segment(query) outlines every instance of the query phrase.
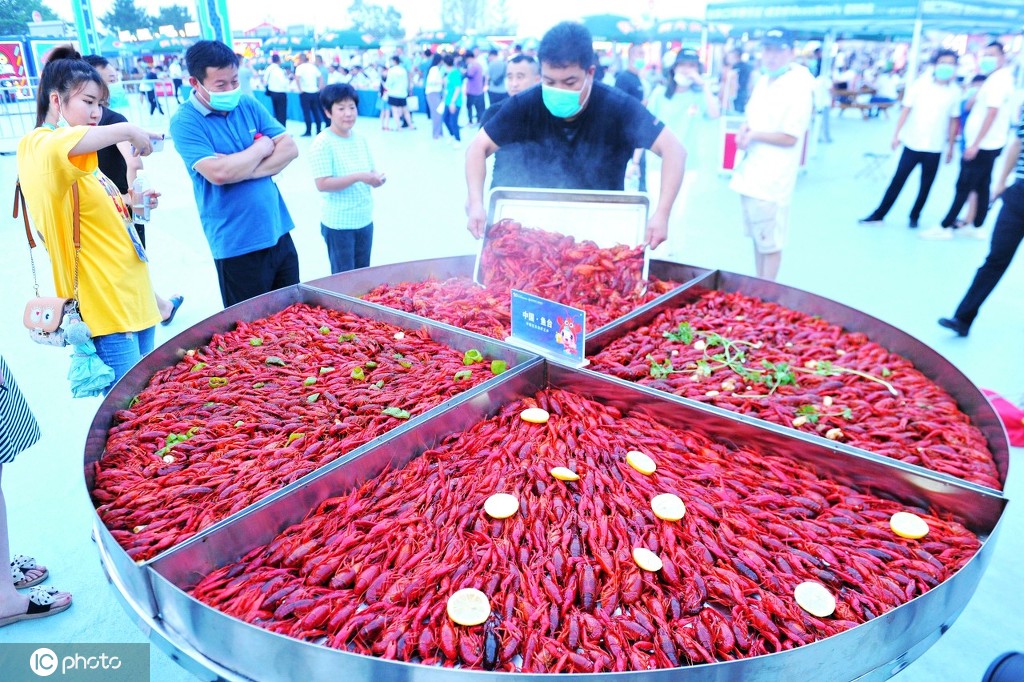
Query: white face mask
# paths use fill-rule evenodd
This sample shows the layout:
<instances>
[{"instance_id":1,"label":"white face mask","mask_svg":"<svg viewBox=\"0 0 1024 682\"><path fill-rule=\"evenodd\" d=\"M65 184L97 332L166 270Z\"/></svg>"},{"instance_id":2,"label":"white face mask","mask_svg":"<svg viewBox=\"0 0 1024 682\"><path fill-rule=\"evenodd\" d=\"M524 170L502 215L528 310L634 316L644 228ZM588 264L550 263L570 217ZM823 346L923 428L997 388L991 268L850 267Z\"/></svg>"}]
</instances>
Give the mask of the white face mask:
<instances>
[{"instance_id":1,"label":"white face mask","mask_svg":"<svg viewBox=\"0 0 1024 682\"><path fill-rule=\"evenodd\" d=\"M64 116L62 110L61 104L58 98L58 117L56 127L59 128L66 128L71 127L71 125Z\"/></svg>"},{"instance_id":2,"label":"white face mask","mask_svg":"<svg viewBox=\"0 0 1024 682\"><path fill-rule=\"evenodd\" d=\"M691 86L692 80L683 74L679 73L674 75L674 80L675 84L681 88L685 89Z\"/></svg>"}]
</instances>

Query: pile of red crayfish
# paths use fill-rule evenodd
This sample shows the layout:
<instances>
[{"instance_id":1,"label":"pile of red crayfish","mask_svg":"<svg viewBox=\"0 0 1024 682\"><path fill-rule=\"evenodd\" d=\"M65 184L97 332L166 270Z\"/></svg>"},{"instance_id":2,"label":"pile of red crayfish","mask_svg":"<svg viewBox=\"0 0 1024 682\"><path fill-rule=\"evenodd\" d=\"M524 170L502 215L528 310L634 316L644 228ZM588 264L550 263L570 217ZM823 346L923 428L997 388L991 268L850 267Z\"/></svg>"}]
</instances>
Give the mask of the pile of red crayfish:
<instances>
[{"instance_id":1,"label":"pile of red crayfish","mask_svg":"<svg viewBox=\"0 0 1024 682\"><path fill-rule=\"evenodd\" d=\"M588 328L592 330L605 325L673 288L676 284L655 279L643 280L643 248L620 246L602 250L592 241L578 242L572 237L538 229L524 228L514 221L504 220L491 227L481 263L481 278L486 286L481 288L468 278L457 277L442 281L433 280L382 285L362 297L366 300L413 313L485 335L503 339L510 334L510 290L516 289L586 310Z\"/></svg>"},{"instance_id":2,"label":"pile of red crayfish","mask_svg":"<svg viewBox=\"0 0 1024 682\"><path fill-rule=\"evenodd\" d=\"M868 340L864 334L844 332L838 325L743 294L711 291L693 303L661 314L649 324L621 337L590 358L594 370L728 409L818 434L889 457L951 475L995 489L1003 488L995 464L983 435L958 408L955 400L905 359Z\"/></svg>"},{"instance_id":3,"label":"pile of red crayfish","mask_svg":"<svg viewBox=\"0 0 1024 682\"><path fill-rule=\"evenodd\" d=\"M426 664L540 673L643 670L734 659L789 649L836 634L877 617L940 584L965 564L980 546L978 538L955 521L914 508L931 529L920 541L894 535L888 519L906 506L819 477L807 465L768 451L720 444L694 432L668 427L640 413L626 414L568 391L547 390L504 407L499 414L447 439L400 469L386 472L348 494L326 500L304 520L239 560L204 577L190 593L206 604L271 631L349 651ZM485 592L491 615L480 626L457 626L445 614L451 593L469 586ZM838 602L832 617L813 617L794 602L794 587L804 581L818 581ZM663 521L651 512L652 497L670 491L688 507L681 521ZM502 521L484 513L484 500L501 491L519 500L519 511ZM631 556L637 547L649 548L663 559L660 572L641 571ZM656 472L645 476L626 462L629 450L640 450L657 462ZM522 409L537 406L551 413L546 424L527 423L520 418ZM579 475L575 482L554 479L552 467L568 467Z\"/></svg>"},{"instance_id":4,"label":"pile of red crayfish","mask_svg":"<svg viewBox=\"0 0 1024 682\"><path fill-rule=\"evenodd\" d=\"M476 350L463 354L417 333L348 313L296 304L263 320L239 323L234 331L215 335L207 346L190 352L178 364L158 372L127 409L116 412L104 454L96 469L93 498L102 521L132 558L143 561L172 546L419 414L504 370L500 361L487 365Z\"/></svg>"}]
</instances>

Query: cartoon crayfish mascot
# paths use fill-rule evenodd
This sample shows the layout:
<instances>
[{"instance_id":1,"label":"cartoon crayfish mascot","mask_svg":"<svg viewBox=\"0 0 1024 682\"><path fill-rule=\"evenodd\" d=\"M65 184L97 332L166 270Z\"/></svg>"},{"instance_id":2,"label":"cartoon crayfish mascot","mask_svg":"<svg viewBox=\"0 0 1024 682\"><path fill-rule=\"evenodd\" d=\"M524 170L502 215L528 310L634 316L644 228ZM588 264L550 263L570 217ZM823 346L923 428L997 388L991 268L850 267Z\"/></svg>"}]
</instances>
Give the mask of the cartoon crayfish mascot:
<instances>
[{"instance_id":1,"label":"cartoon crayfish mascot","mask_svg":"<svg viewBox=\"0 0 1024 682\"><path fill-rule=\"evenodd\" d=\"M577 334L581 332L583 328L570 317L563 318L559 317L556 319L559 329L555 336L556 342L561 344L568 355L577 355L576 344L576 340Z\"/></svg>"}]
</instances>

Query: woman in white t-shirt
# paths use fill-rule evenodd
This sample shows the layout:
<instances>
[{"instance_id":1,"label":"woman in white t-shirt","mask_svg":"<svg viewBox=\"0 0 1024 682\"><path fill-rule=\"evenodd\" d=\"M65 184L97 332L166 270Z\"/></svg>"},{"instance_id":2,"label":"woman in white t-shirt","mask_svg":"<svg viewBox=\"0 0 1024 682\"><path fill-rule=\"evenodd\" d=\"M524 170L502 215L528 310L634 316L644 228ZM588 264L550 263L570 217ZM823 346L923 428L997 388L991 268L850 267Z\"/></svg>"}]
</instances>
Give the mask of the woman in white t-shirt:
<instances>
[{"instance_id":1,"label":"woman in white t-shirt","mask_svg":"<svg viewBox=\"0 0 1024 682\"><path fill-rule=\"evenodd\" d=\"M358 92L349 84L331 84L320 92L320 103L331 124L314 139L309 151L310 163L316 187L322 197L321 233L326 242L332 274L369 266L373 234L373 202L370 189L382 186L386 182L385 174L377 171L365 138L353 130L358 117Z\"/></svg>"},{"instance_id":2,"label":"woman in white t-shirt","mask_svg":"<svg viewBox=\"0 0 1024 682\"><path fill-rule=\"evenodd\" d=\"M434 140L443 138L442 117L438 110L443 100L444 78L440 66L442 59L441 54L434 54L427 72L425 83L425 94L432 123L432 134Z\"/></svg>"}]
</instances>

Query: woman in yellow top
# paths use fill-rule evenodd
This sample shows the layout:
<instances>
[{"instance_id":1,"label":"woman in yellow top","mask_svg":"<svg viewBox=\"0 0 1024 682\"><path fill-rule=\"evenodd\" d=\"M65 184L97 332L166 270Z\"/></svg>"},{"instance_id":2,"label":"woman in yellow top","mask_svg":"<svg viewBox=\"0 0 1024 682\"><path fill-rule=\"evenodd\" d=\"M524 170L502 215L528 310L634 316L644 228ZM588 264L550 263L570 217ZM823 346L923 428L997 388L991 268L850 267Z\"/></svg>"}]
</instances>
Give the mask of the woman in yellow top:
<instances>
[{"instance_id":1,"label":"woman in yellow top","mask_svg":"<svg viewBox=\"0 0 1024 682\"><path fill-rule=\"evenodd\" d=\"M73 212L72 185L78 182L81 243L78 268L80 313L84 322L90 327L99 357L115 371L115 382L154 347L154 326L161 320L151 284L146 255L132 224L131 213L115 185L98 170L97 150L128 140L139 155L145 156L152 152L152 140L160 137L127 123L96 127L101 115L101 102L107 100L107 86L98 72L70 47L56 49L42 72L37 95L37 127L20 141L17 156L19 178L35 228L42 233L50 257L57 295L64 297L74 296L75 252L73 242Z\"/></svg>"}]
</instances>

